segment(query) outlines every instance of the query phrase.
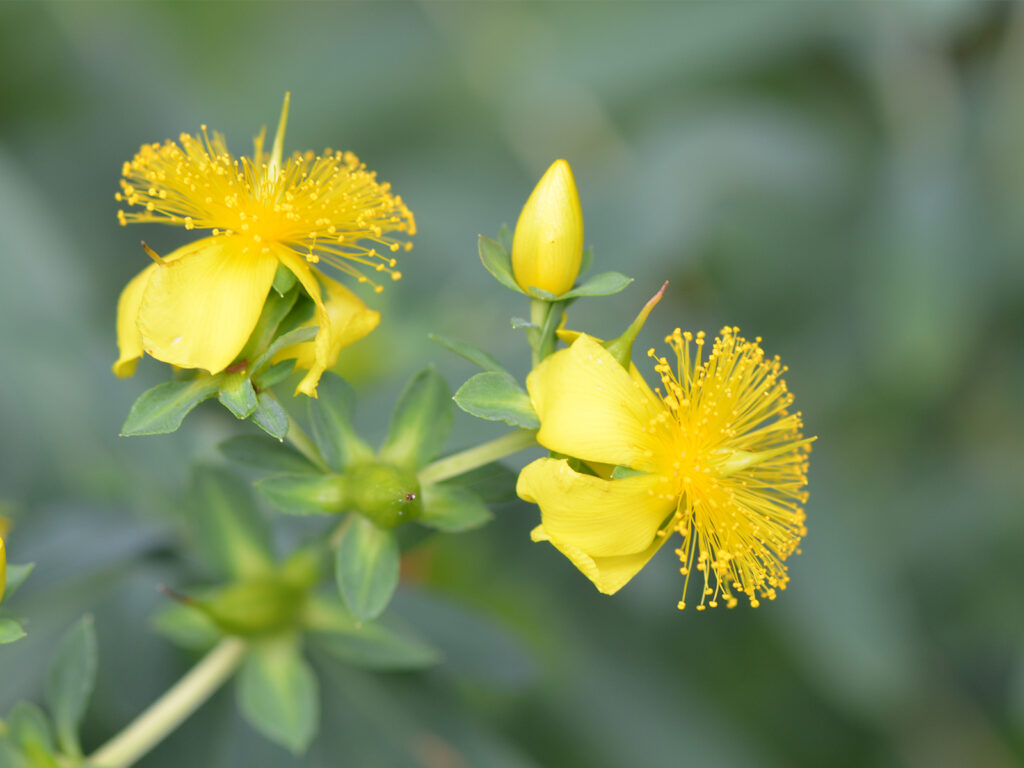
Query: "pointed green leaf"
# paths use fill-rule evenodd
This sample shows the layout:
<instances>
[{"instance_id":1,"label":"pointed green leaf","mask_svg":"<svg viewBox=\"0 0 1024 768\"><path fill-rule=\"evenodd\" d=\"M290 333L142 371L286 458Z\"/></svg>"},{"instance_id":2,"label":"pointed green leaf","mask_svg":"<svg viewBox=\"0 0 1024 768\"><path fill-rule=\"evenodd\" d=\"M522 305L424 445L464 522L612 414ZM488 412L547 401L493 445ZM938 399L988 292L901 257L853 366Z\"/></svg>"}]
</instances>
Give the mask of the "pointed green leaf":
<instances>
[{"instance_id":1,"label":"pointed green leaf","mask_svg":"<svg viewBox=\"0 0 1024 768\"><path fill-rule=\"evenodd\" d=\"M449 533L460 532L477 528L489 522L493 516L481 498L468 489L455 485L438 485L423 488L423 510L420 521L424 525Z\"/></svg>"},{"instance_id":2,"label":"pointed green leaf","mask_svg":"<svg viewBox=\"0 0 1024 768\"><path fill-rule=\"evenodd\" d=\"M279 296L283 297L296 285L297 279L294 273L281 263L278 267L273 280L273 289Z\"/></svg>"},{"instance_id":3,"label":"pointed green leaf","mask_svg":"<svg viewBox=\"0 0 1024 768\"><path fill-rule=\"evenodd\" d=\"M344 485L341 476L303 473L274 475L257 482L255 486L262 496L268 500L274 507L287 514L294 515L311 515L334 514L345 511L348 501L344 492Z\"/></svg>"},{"instance_id":4,"label":"pointed green leaf","mask_svg":"<svg viewBox=\"0 0 1024 768\"><path fill-rule=\"evenodd\" d=\"M6 567L6 587L4 592L0 597L0 602L8 600L22 585L34 569L35 563L16 565L8 563Z\"/></svg>"},{"instance_id":5,"label":"pointed green leaf","mask_svg":"<svg viewBox=\"0 0 1024 768\"><path fill-rule=\"evenodd\" d=\"M239 419L247 419L257 407L257 397L251 381L247 376L239 373L225 375L218 394L219 401Z\"/></svg>"},{"instance_id":6,"label":"pointed green leaf","mask_svg":"<svg viewBox=\"0 0 1024 768\"><path fill-rule=\"evenodd\" d=\"M0 616L0 645L10 644L26 636L26 634L21 624L16 620L10 617Z\"/></svg>"},{"instance_id":7,"label":"pointed green leaf","mask_svg":"<svg viewBox=\"0 0 1024 768\"><path fill-rule=\"evenodd\" d=\"M295 359L286 359L265 368L252 378L255 388L261 391L271 388L285 379L295 370Z\"/></svg>"},{"instance_id":8,"label":"pointed green leaf","mask_svg":"<svg viewBox=\"0 0 1024 768\"><path fill-rule=\"evenodd\" d=\"M484 266L497 281L506 287L519 293L524 293L513 277L509 253L500 243L487 237L480 235L478 239L478 249L481 260Z\"/></svg>"},{"instance_id":9,"label":"pointed green leaf","mask_svg":"<svg viewBox=\"0 0 1024 768\"><path fill-rule=\"evenodd\" d=\"M319 330L319 326L302 326L281 335L253 362L249 369L252 376L255 376L267 366L279 351L293 345L313 340Z\"/></svg>"},{"instance_id":10,"label":"pointed green leaf","mask_svg":"<svg viewBox=\"0 0 1024 768\"><path fill-rule=\"evenodd\" d=\"M342 378L330 373L325 373L320 380L317 399L307 398L308 412L314 438L323 461L333 470L340 471L353 464L374 459L374 451L358 435L351 424L355 405L355 395L350 385Z\"/></svg>"},{"instance_id":11,"label":"pointed green leaf","mask_svg":"<svg viewBox=\"0 0 1024 768\"><path fill-rule=\"evenodd\" d=\"M336 552L336 578L340 593L349 609L358 620L373 619L380 615L390 601L399 580L399 551L397 543L391 532L383 530L359 515L352 515L345 525Z\"/></svg>"},{"instance_id":12,"label":"pointed green leaf","mask_svg":"<svg viewBox=\"0 0 1024 768\"><path fill-rule=\"evenodd\" d=\"M409 382L399 399L393 414L387 438L380 452L381 459L414 471L432 460L440 453L451 431L453 416L450 391L444 379L431 365L419 373Z\"/></svg>"},{"instance_id":13,"label":"pointed green leaf","mask_svg":"<svg viewBox=\"0 0 1024 768\"><path fill-rule=\"evenodd\" d=\"M568 299L589 296L602 296L615 294L622 291L634 280L618 272L606 272L596 275L581 285L563 294L560 299Z\"/></svg>"},{"instance_id":14,"label":"pointed green leaf","mask_svg":"<svg viewBox=\"0 0 1024 768\"><path fill-rule=\"evenodd\" d=\"M153 629L179 647L203 652L212 648L222 636L220 631L209 617L193 606L175 602L170 602L160 609L150 622Z\"/></svg>"},{"instance_id":15,"label":"pointed green leaf","mask_svg":"<svg viewBox=\"0 0 1024 768\"><path fill-rule=\"evenodd\" d=\"M504 421L512 425L531 429L539 427L539 421L531 405L529 396L510 375L488 372L474 375L457 392L454 397L455 402L466 412L483 419Z\"/></svg>"},{"instance_id":16,"label":"pointed green leaf","mask_svg":"<svg viewBox=\"0 0 1024 768\"><path fill-rule=\"evenodd\" d=\"M300 453L289 445L258 435L245 435L231 438L218 445L220 452L230 460L248 469L263 472L312 473L317 471L313 464Z\"/></svg>"},{"instance_id":17,"label":"pointed green leaf","mask_svg":"<svg viewBox=\"0 0 1024 768\"><path fill-rule=\"evenodd\" d=\"M197 466L193 471L192 489L186 506L186 513L194 543L207 563L222 577L243 578L267 573L274 565L269 524L256 507L248 484L226 469L209 466Z\"/></svg>"},{"instance_id":18,"label":"pointed green leaf","mask_svg":"<svg viewBox=\"0 0 1024 768\"><path fill-rule=\"evenodd\" d=\"M507 371L494 357L487 352L467 342L436 334L430 333L429 338L473 363L484 370L502 373Z\"/></svg>"},{"instance_id":19,"label":"pointed green leaf","mask_svg":"<svg viewBox=\"0 0 1024 768\"><path fill-rule=\"evenodd\" d=\"M49 669L45 687L46 703L53 718L58 744L65 753L78 758L81 754L78 731L94 688L98 656L96 635L92 617L86 615L62 639Z\"/></svg>"},{"instance_id":20,"label":"pointed green leaf","mask_svg":"<svg viewBox=\"0 0 1024 768\"><path fill-rule=\"evenodd\" d=\"M54 758L54 745L51 725L45 713L37 705L27 702L19 702L11 712L7 720L7 739L27 757L26 768L56 768L58 764Z\"/></svg>"},{"instance_id":21,"label":"pointed green leaf","mask_svg":"<svg viewBox=\"0 0 1024 768\"><path fill-rule=\"evenodd\" d=\"M216 394L220 384L221 377L201 374L193 378L165 382L144 392L133 404L121 430L121 436L135 436L172 433L178 429L186 415L200 403Z\"/></svg>"},{"instance_id":22,"label":"pointed green leaf","mask_svg":"<svg viewBox=\"0 0 1024 768\"><path fill-rule=\"evenodd\" d=\"M274 339L282 322L296 304L298 297L298 291L285 291L281 294L272 289L268 294L259 318L249 338L238 357L245 367L251 368L250 363L254 362ZM282 273L283 267L278 267L278 276ZM290 271L284 269L287 274L291 275Z\"/></svg>"},{"instance_id":23,"label":"pointed green leaf","mask_svg":"<svg viewBox=\"0 0 1024 768\"><path fill-rule=\"evenodd\" d=\"M264 392L260 392L257 397L257 405L250 418L253 422L267 433L282 442L287 434L289 423L287 415L276 399Z\"/></svg>"},{"instance_id":24,"label":"pointed green leaf","mask_svg":"<svg viewBox=\"0 0 1024 768\"><path fill-rule=\"evenodd\" d=\"M440 659L439 652L394 619L386 622L370 621L357 621L339 600L315 596L310 601L307 610L307 626L316 645L331 656L346 663L363 668L379 670L403 670L424 668L436 664Z\"/></svg>"},{"instance_id":25,"label":"pointed green leaf","mask_svg":"<svg viewBox=\"0 0 1024 768\"><path fill-rule=\"evenodd\" d=\"M254 645L248 652L239 674L237 693L239 707L248 722L265 737L299 755L306 751L319 726L319 698L317 682L312 670L302 656L297 642L290 638L281 638Z\"/></svg>"}]
</instances>

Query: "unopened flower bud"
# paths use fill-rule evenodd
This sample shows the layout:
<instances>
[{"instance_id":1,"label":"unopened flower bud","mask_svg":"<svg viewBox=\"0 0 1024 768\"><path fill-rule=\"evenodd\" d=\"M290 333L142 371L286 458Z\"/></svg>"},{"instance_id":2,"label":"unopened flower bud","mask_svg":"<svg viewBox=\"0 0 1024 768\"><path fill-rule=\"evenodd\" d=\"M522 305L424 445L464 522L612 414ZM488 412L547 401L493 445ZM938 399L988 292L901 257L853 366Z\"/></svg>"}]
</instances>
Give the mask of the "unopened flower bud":
<instances>
[{"instance_id":1,"label":"unopened flower bud","mask_svg":"<svg viewBox=\"0 0 1024 768\"><path fill-rule=\"evenodd\" d=\"M355 467L344 475L348 491L348 497L356 510L381 528L392 528L402 523L415 520L421 515L422 507L420 487L415 475L405 470L388 464L373 463Z\"/></svg>"},{"instance_id":2,"label":"unopened flower bud","mask_svg":"<svg viewBox=\"0 0 1024 768\"><path fill-rule=\"evenodd\" d=\"M582 261L584 226L578 191L570 166L565 160L559 159L552 164L539 181L524 206L515 229L512 251L512 266L515 280L524 291L532 287L560 295L570 290L578 275Z\"/></svg>"}]
</instances>

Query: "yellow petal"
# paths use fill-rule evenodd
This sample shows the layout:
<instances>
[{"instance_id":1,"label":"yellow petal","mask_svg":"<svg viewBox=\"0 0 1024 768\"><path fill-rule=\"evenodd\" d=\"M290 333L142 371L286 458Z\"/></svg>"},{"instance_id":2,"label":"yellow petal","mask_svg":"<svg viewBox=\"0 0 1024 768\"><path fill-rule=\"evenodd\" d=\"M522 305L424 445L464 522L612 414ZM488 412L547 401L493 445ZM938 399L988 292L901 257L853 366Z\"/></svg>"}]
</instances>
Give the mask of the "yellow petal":
<instances>
[{"instance_id":1,"label":"yellow petal","mask_svg":"<svg viewBox=\"0 0 1024 768\"><path fill-rule=\"evenodd\" d=\"M522 210L515 230L511 257L514 277L523 291L533 286L559 295L571 289L580 269L582 258L584 230L583 218L576 184L569 164L564 160L558 159L550 166L532 192Z\"/></svg>"},{"instance_id":2,"label":"yellow petal","mask_svg":"<svg viewBox=\"0 0 1024 768\"><path fill-rule=\"evenodd\" d=\"M548 541L570 560L586 577L592 581L600 592L611 595L618 591L636 575L671 535L671 530L664 532L656 537L654 541L647 549L634 554L605 557L592 557L576 546L550 538L542 524L531 531L531 539L536 542Z\"/></svg>"},{"instance_id":3,"label":"yellow petal","mask_svg":"<svg viewBox=\"0 0 1024 768\"><path fill-rule=\"evenodd\" d=\"M119 351L119 359L111 366L116 376L124 378L134 375L138 359L144 353L141 335L138 329L138 316L144 290L152 273L158 268L158 264L150 264L131 280L124 288L119 298L117 312L117 340Z\"/></svg>"},{"instance_id":4,"label":"yellow petal","mask_svg":"<svg viewBox=\"0 0 1024 768\"><path fill-rule=\"evenodd\" d=\"M370 309L351 291L343 285L321 274L318 279L323 286L326 295L323 303L329 319L327 356L325 362L326 369L332 367L336 362L341 349L363 338L376 328L380 320L380 313ZM314 341L289 346L276 355L274 361L295 358L297 367L311 370L316 364L316 345ZM319 322L315 317L305 324L312 326Z\"/></svg>"},{"instance_id":5,"label":"yellow petal","mask_svg":"<svg viewBox=\"0 0 1024 768\"><path fill-rule=\"evenodd\" d=\"M265 250L251 240L238 236L220 236L200 240L173 253L152 274L144 291L139 314L139 327L146 352L157 359L184 368L199 368L216 374L229 365L243 348L257 322L274 278L278 260L270 249Z\"/></svg>"},{"instance_id":6,"label":"yellow petal","mask_svg":"<svg viewBox=\"0 0 1024 768\"><path fill-rule=\"evenodd\" d=\"M527 385L533 406L541 423L537 442L551 450L588 461L627 466L642 471L657 471L672 459L672 429L674 424L664 403L647 386L635 368L629 374L596 340L582 334L571 346L548 357L527 377Z\"/></svg>"},{"instance_id":7,"label":"yellow petal","mask_svg":"<svg viewBox=\"0 0 1024 768\"><path fill-rule=\"evenodd\" d=\"M313 398L317 397L316 387L322 374L329 364L332 339L332 325L330 315L324 303L316 276L303 258L289 249L281 247L277 252L279 259L296 277L316 306L315 323L320 327L312 343L313 347L312 363L306 375L300 382L295 391L296 396L301 393Z\"/></svg>"},{"instance_id":8,"label":"yellow petal","mask_svg":"<svg viewBox=\"0 0 1024 768\"><path fill-rule=\"evenodd\" d=\"M573 471L564 459L538 459L522 470L517 485L517 493L524 500L538 504L541 510L543 526L551 538L575 547L591 556L620 556L644 551L650 546L663 524L676 508L677 496L671 484L658 475L638 475L616 480L607 480Z\"/></svg>"}]
</instances>

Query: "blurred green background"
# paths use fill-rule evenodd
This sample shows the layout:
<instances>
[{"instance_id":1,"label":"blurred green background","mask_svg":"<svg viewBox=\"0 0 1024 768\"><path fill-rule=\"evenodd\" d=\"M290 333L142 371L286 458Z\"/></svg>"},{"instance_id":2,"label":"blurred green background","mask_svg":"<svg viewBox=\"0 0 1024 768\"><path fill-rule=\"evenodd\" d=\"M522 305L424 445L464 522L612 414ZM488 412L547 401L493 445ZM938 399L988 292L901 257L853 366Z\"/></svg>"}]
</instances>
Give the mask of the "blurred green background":
<instances>
[{"instance_id":1,"label":"blurred green background","mask_svg":"<svg viewBox=\"0 0 1024 768\"><path fill-rule=\"evenodd\" d=\"M297 761L241 724L227 690L141 764L145 766L586 766L1007 766L1024 764L1024 24L1024 7L980 2L615 4L6 3L0 4L0 497L18 522L7 548L13 561L37 560L38 570L10 607L30 619L30 639L0 649L0 712L40 692L45 665L62 630L87 609L97 615L101 657L99 688L87 722L86 747L97 746L195 661L147 628L162 583L188 586L192 558L179 536L179 506L192 457L217 461L216 443L244 428L215 405L202 406L172 437L118 439L118 428L135 396L166 374L149 361L131 381L114 380L114 310L120 288L146 264L141 236L161 251L186 241L183 230L116 225L113 195L121 165L141 145L209 125L225 132L235 153L246 153L259 126L275 123L284 90L293 93L287 149L352 148L408 201L421 228L401 281L372 302L386 313L380 330L344 355L341 368L363 394L359 420L376 437L402 381L433 360L455 388L471 367L425 339L428 329L482 344L524 375L529 353L507 318L528 310L483 271L475 254L475 236L514 221L534 182L555 157L568 158L576 174L597 271L616 268L637 278L623 295L576 304L571 324L599 335L615 334L665 279L672 281L639 349L676 327L713 330L735 323L783 358L809 433L820 435L811 463L808 535L785 594L756 610L678 612L679 567L668 550L615 598L603 597L552 548L528 542L537 509L513 501L482 532L433 539L412 552L395 610L445 651L445 664L424 674L371 674L323 663L324 723L310 755ZM453 450L502 431L459 414Z\"/></svg>"}]
</instances>

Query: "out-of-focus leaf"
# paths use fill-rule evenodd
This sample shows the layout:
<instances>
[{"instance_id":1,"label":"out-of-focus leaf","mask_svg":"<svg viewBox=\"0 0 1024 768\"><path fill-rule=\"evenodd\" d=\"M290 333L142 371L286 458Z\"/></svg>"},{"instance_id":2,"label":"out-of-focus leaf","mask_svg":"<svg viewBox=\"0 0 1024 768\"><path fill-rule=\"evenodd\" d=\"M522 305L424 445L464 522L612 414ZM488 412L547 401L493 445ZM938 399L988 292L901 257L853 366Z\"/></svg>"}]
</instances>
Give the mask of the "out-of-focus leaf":
<instances>
[{"instance_id":1,"label":"out-of-focus leaf","mask_svg":"<svg viewBox=\"0 0 1024 768\"><path fill-rule=\"evenodd\" d=\"M151 624L155 630L179 647L199 651L205 651L213 647L222 635L212 620L199 610L189 605L173 602L163 607L153 618Z\"/></svg>"},{"instance_id":2,"label":"out-of-focus leaf","mask_svg":"<svg viewBox=\"0 0 1024 768\"><path fill-rule=\"evenodd\" d=\"M337 547L335 571L338 588L346 604L356 618L360 620L373 619L380 615L390 601L399 580L399 549L393 533L381 529L359 515L352 515L345 525Z\"/></svg>"},{"instance_id":3,"label":"out-of-focus leaf","mask_svg":"<svg viewBox=\"0 0 1024 768\"><path fill-rule=\"evenodd\" d=\"M234 437L221 443L218 448L227 458L248 469L264 472L283 473L309 473L317 471L313 464L300 453L289 445L258 435L244 435Z\"/></svg>"},{"instance_id":4,"label":"out-of-focus leaf","mask_svg":"<svg viewBox=\"0 0 1024 768\"><path fill-rule=\"evenodd\" d=\"M329 475L304 473L275 475L257 482L256 487L262 496L282 512L293 515L313 515L334 514L344 511L346 502L342 478L337 475Z\"/></svg>"},{"instance_id":5,"label":"out-of-focus leaf","mask_svg":"<svg viewBox=\"0 0 1024 768\"><path fill-rule=\"evenodd\" d=\"M172 433L178 429L186 415L200 403L216 394L220 385L221 377L201 374L191 379L164 382L144 392L133 404L121 430L122 436L136 436Z\"/></svg>"},{"instance_id":6,"label":"out-of-focus leaf","mask_svg":"<svg viewBox=\"0 0 1024 768\"><path fill-rule=\"evenodd\" d=\"M10 644L26 636L26 634L21 624L15 619L8 617L0 616L0 645Z\"/></svg>"},{"instance_id":7,"label":"out-of-focus leaf","mask_svg":"<svg viewBox=\"0 0 1024 768\"><path fill-rule=\"evenodd\" d=\"M193 536L194 543L210 566L221 576L239 578L265 574L274 567L269 524L256 507L248 484L229 471L218 467L199 465L193 471L193 481L187 509L187 517Z\"/></svg>"},{"instance_id":8,"label":"out-of-focus leaf","mask_svg":"<svg viewBox=\"0 0 1024 768\"><path fill-rule=\"evenodd\" d=\"M251 420L258 426L274 438L283 441L287 433L289 424L287 415L276 399L262 391L257 397L257 405L251 416Z\"/></svg>"},{"instance_id":9,"label":"out-of-focus leaf","mask_svg":"<svg viewBox=\"0 0 1024 768\"><path fill-rule=\"evenodd\" d=\"M444 379L431 365L417 374L408 384L401 395L393 413L388 435L380 452L381 458L407 469L415 470L432 460L440 453L451 431L453 416L450 391Z\"/></svg>"},{"instance_id":10,"label":"out-of-focus leaf","mask_svg":"<svg viewBox=\"0 0 1024 768\"><path fill-rule=\"evenodd\" d=\"M65 753L76 757L82 755L78 731L95 685L98 656L97 641L92 617L86 615L62 639L50 667L45 686L46 703L53 719L58 743Z\"/></svg>"},{"instance_id":11,"label":"out-of-focus leaf","mask_svg":"<svg viewBox=\"0 0 1024 768\"><path fill-rule=\"evenodd\" d=\"M518 293L524 293L513 277L509 252L498 242L480 234L478 241L478 248L481 261L489 273L502 285Z\"/></svg>"},{"instance_id":12,"label":"out-of-focus leaf","mask_svg":"<svg viewBox=\"0 0 1024 768\"><path fill-rule=\"evenodd\" d=\"M471 377L458 391L454 397L456 404L467 413L488 420L501 420L511 425L532 429L538 428L540 424L530 402L529 397L512 376L506 373L484 372Z\"/></svg>"},{"instance_id":13,"label":"out-of-focus leaf","mask_svg":"<svg viewBox=\"0 0 1024 768\"><path fill-rule=\"evenodd\" d=\"M298 644L293 638L280 638L255 644L248 651L239 674L237 693L240 710L252 726L269 739L285 747L295 754L305 753L319 726L319 698L317 681L307 662L303 658Z\"/></svg>"},{"instance_id":14,"label":"out-of-focus leaf","mask_svg":"<svg viewBox=\"0 0 1024 768\"><path fill-rule=\"evenodd\" d=\"M58 763L54 759L54 744L51 724L45 713L37 705L27 702L21 702L15 706L7 720L7 738L26 756L30 768L57 768Z\"/></svg>"},{"instance_id":15,"label":"out-of-focus leaf","mask_svg":"<svg viewBox=\"0 0 1024 768\"><path fill-rule=\"evenodd\" d=\"M335 471L340 471L349 465L374 459L374 451L358 435L351 424L355 405L355 395L350 385L343 379L331 373L325 373L320 380L317 399L307 398L307 406L314 439L321 456L328 467Z\"/></svg>"},{"instance_id":16,"label":"out-of-focus leaf","mask_svg":"<svg viewBox=\"0 0 1024 768\"><path fill-rule=\"evenodd\" d=\"M499 462L494 462L462 474L453 480L445 481L440 486L457 486L465 488L471 491L486 503L494 504L513 500L517 498L516 489L518 474L509 467Z\"/></svg>"},{"instance_id":17,"label":"out-of-focus leaf","mask_svg":"<svg viewBox=\"0 0 1024 768\"><path fill-rule=\"evenodd\" d=\"M472 344L446 336L432 333L427 337L485 370L499 373L507 373L504 367L489 353Z\"/></svg>"},{"instance_id":18,"label":"out-of-focus leaf","mask_svg":"<svg viewBox=\"0 0 1024 768\"><path fill-rule=\"evenodd\" d=\"M489 522L493 516L482 499L471 491L461 486L440 484L423 488L423 509L420 522L425 525L447 533L461 532L479 527Z\"/></svg>"},{"instance_id":19,"label":"out-of-focus leaf","mask_svg":"<svg viewBox=\"0 0 1024 768\"><path fill-rule=\"evenodd\" d=\"M8 564L6 568L6 588L2 595L2 600L5 601L11 598L15 592L19 589L35 568L35 563L29 563L20 565Z\"/></svg>"},{"instance_id":20,"label":"out-of-focus leaf","mask_svg":"<svg viewBox=\"0 0 1024 768\"><path fill-rule=\"evenodd\" d=\"M237 373L226 375L219 390L218 397L220 402L239 419L247 419L257 407L257 397L251 381L247 376Z\"/></svg>"}]
</instances>

